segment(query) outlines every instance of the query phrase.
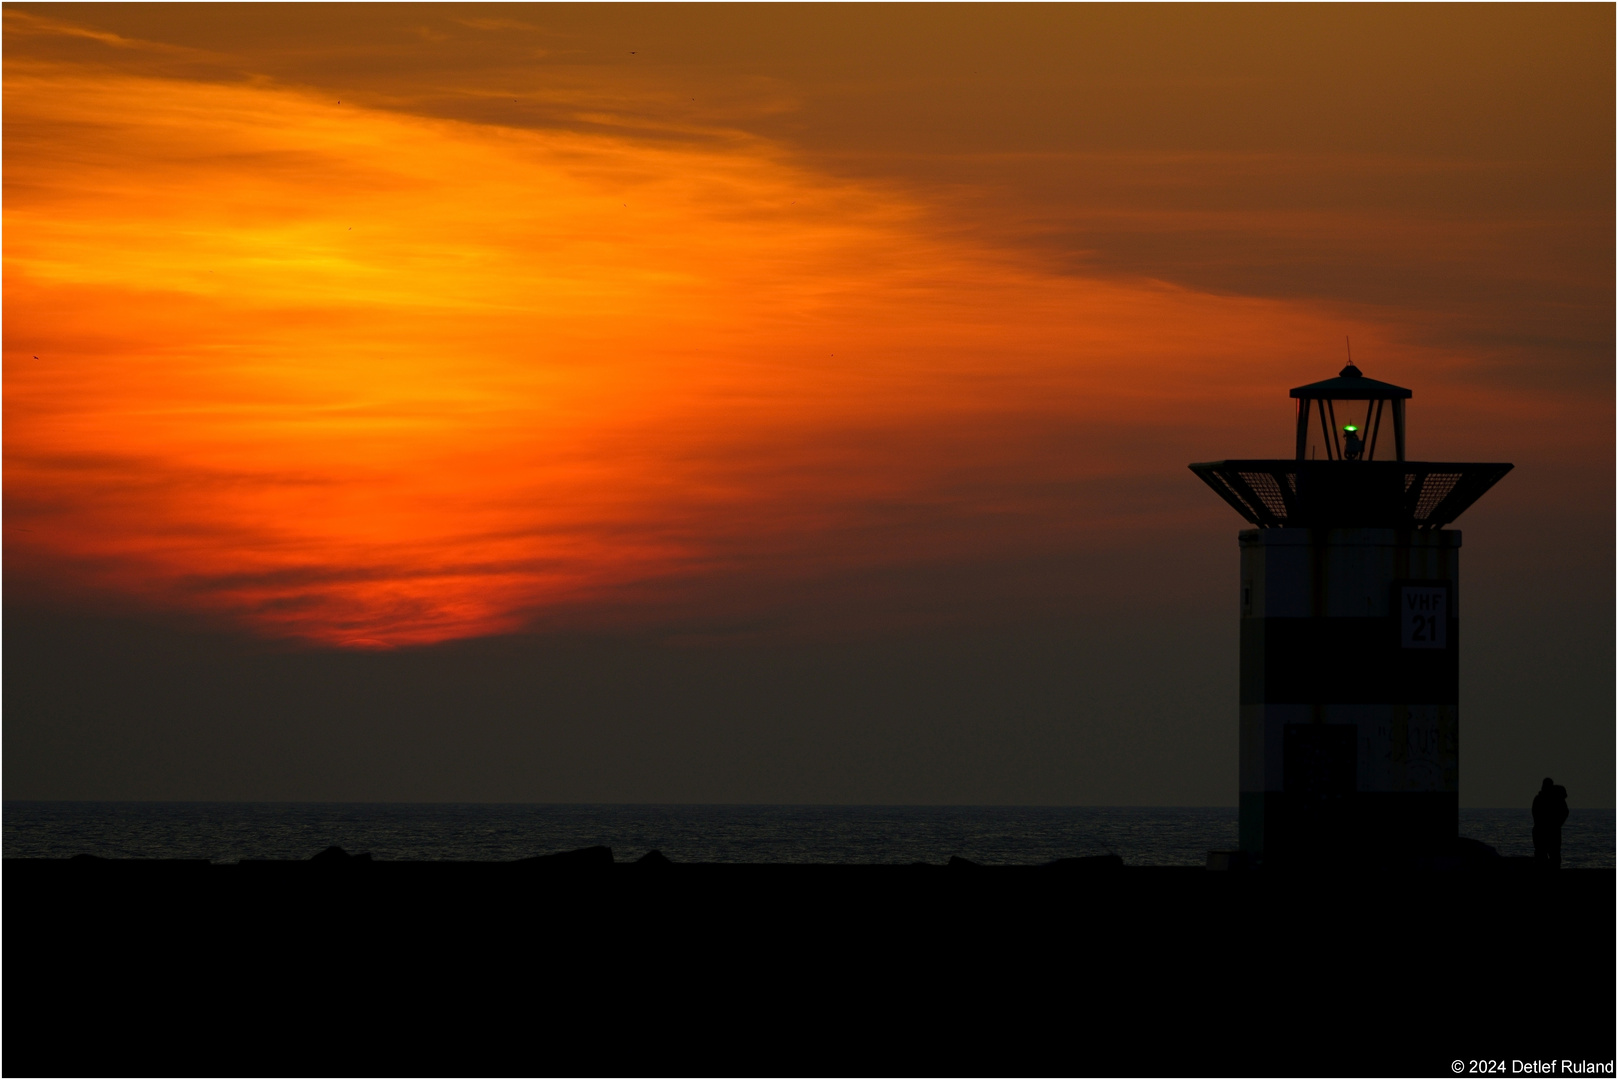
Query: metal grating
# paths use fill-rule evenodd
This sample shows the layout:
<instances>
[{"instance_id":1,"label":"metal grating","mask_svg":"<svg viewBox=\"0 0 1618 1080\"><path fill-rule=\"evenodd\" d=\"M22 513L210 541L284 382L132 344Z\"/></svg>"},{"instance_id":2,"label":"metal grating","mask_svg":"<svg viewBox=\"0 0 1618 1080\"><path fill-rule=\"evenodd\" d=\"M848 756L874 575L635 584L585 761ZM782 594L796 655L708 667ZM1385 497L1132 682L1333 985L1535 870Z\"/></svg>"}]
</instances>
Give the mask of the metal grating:
<instances>
[{"instance_id":1,"label":"metal grating","mask_svg":"<svg viewBox=\"0 0 1618 1080\"><path fill-rule=\"evenodd\" d=\"M1268 472L1241 471L1237 474L1264 505L1272 517L1284 521L1288 515L1287 501L1275 476Z\"/></svg>"},{"instance_id":2,"label":"metal grating","mask_svg":"<svg viewBox=\"0 0 1618 1080\"><path fill-rule=\"evenodd\" d=\"M1435 510L1450 494L1463 476L1459 473L1428 473L1422 479L1419 494L1416 499L1412 514L1415 521L1425 523L1432 517ZM1415 477L1407 473L1406 490L1408 495Z\"/></svg>"},{"instance_id":3,"label":"metal grating","mask_svg":"<svg viewBox=\"0 0 1618 1080\"><path fill-rule=\"evenodd\" d=\"M1227 500L1232 502L1250 521L1256 522L1260 521L1260 514L1246 498L1230 484L1227 478L1218 472L1211 472L1207 475L1217 480L1222 489L1221 494L1226 494Z\"/></svg>"},{"instance_id":4,"label":"metal grating","mask_svg":"<svg viewBox=\"0 0 1618 1080\"><path fill-rule=\"evenodd\" d=\"M1190 468L1244 518L1258 527L1354 527L1440 529L1452 522L1513 467L1505 463L1303 462L1292 459L1247 459L1194 464Z\"/></svg>"}]
</instances>

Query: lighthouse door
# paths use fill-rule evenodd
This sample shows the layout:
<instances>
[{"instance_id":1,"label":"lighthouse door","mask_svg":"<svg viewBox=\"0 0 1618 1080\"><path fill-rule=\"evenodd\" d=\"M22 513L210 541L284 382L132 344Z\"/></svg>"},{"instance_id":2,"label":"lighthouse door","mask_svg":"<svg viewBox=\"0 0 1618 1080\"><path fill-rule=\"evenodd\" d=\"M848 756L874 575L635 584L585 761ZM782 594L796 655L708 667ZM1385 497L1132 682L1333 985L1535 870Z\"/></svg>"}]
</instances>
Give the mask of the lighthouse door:
<instances>
[{"instance_id":1,"label":"lighthouse door","mask_svg":"<svg viewBox=\"0 0 1618 1080\"><path fill-rule=\"evenodd\" d=\"M1357 728L1352 724L1285 724L1283 736L1283 785L1286 823L1283 842L1288 852L1327 852L1353 845L1352 827L1357 775Z\"/></svg>"}]
</instances>

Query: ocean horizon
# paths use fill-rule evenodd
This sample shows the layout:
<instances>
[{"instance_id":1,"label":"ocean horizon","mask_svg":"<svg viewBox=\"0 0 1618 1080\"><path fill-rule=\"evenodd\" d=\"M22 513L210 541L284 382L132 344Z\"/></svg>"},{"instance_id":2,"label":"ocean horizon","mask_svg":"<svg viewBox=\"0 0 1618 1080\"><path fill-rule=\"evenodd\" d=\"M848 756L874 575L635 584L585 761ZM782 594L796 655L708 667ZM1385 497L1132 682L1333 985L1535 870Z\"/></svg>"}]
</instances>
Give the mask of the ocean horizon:
<instances>
[{"instance_id":1,"label":"ocean horizon","mask_svg":"<svg viewBox=\"0 0 1618 1080\"><path fill-rule=\"evenodd\" d=\"M331 845L384 860L504 861L605 844L621 862L657 849L675 862L904 864L945 862L954 855L984 864L1038 864L1073 856L1116 854L1129 865L1203 866L1208 851L1237 847L1236 807L1135 807L650 804L32 801L10 800L0 805L4 858L65 858L80 854L112 858L205 859L219 864L251 859L305 859ZM1573 809L1563 831L1563 865L1569 868L1614 868L1618 815L1613 809ZM1532 855L1531 815L1525 807L1460 810L1460 834L1494 847L1502 856Z\"/></svg>"}]
</instances>

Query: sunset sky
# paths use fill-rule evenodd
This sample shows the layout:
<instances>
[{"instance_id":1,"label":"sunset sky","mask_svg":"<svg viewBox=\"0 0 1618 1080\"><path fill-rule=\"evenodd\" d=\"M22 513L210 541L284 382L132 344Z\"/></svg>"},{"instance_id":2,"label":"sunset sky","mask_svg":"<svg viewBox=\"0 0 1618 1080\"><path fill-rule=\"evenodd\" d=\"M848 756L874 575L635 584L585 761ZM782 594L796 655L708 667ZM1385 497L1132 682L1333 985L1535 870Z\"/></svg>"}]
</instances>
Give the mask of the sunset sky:
<instances>
[{"instance_id":1,"label":"sunset sky","mask_svg":"<svg viewBox=\"0 0 1618 1080\"><path fill-rule=\"evenodd\" d=\"M591 800L1230 803L1235 795L1235 516L1184 468L1189 461L1290 453L1292 386L1334 375L1351 348L1367 375L1409 387L1412 458L1514 462L1517 470L1463 518L1462 804L1514 805L1554 772L1580 805L1613 805L1614 18L1611 6L278 6L8 4L4 10L4 485L7 797L405 798Z\"/></svg>"}]
</instances>

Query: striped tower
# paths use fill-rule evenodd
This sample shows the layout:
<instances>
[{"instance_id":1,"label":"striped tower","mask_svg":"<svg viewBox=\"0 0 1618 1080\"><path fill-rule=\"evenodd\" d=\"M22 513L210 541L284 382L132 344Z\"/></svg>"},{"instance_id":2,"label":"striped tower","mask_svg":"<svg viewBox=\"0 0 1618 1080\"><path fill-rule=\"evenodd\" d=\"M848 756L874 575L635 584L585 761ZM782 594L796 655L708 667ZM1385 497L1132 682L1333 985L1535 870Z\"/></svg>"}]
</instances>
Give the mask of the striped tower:
<instances>
[{"instance_id":1,"label":"striped tower","mask_svg":"<svg viewBox=\"0 0 1618 1080\"><path fill-rule=\"evenodd\" d=\"M1443 529L1511 468L1510 464L1407 462L1404 458L1406 389L1364 378L1351 364L1339 377L1292 390L1298 403L1297 454L1292 460L1241 460L1192 465L1195 472L1256 527L1240 533L1240 848L1266 865L1294 865L1342 856L1399 857L1441 850L1456 840L1458 806L1459 532ZM1393 460L1374 460L1384 416L1393 427ZM1307 458L1311 414L1320 418L1319 455Z\"/></svg>"}]
</instances>

